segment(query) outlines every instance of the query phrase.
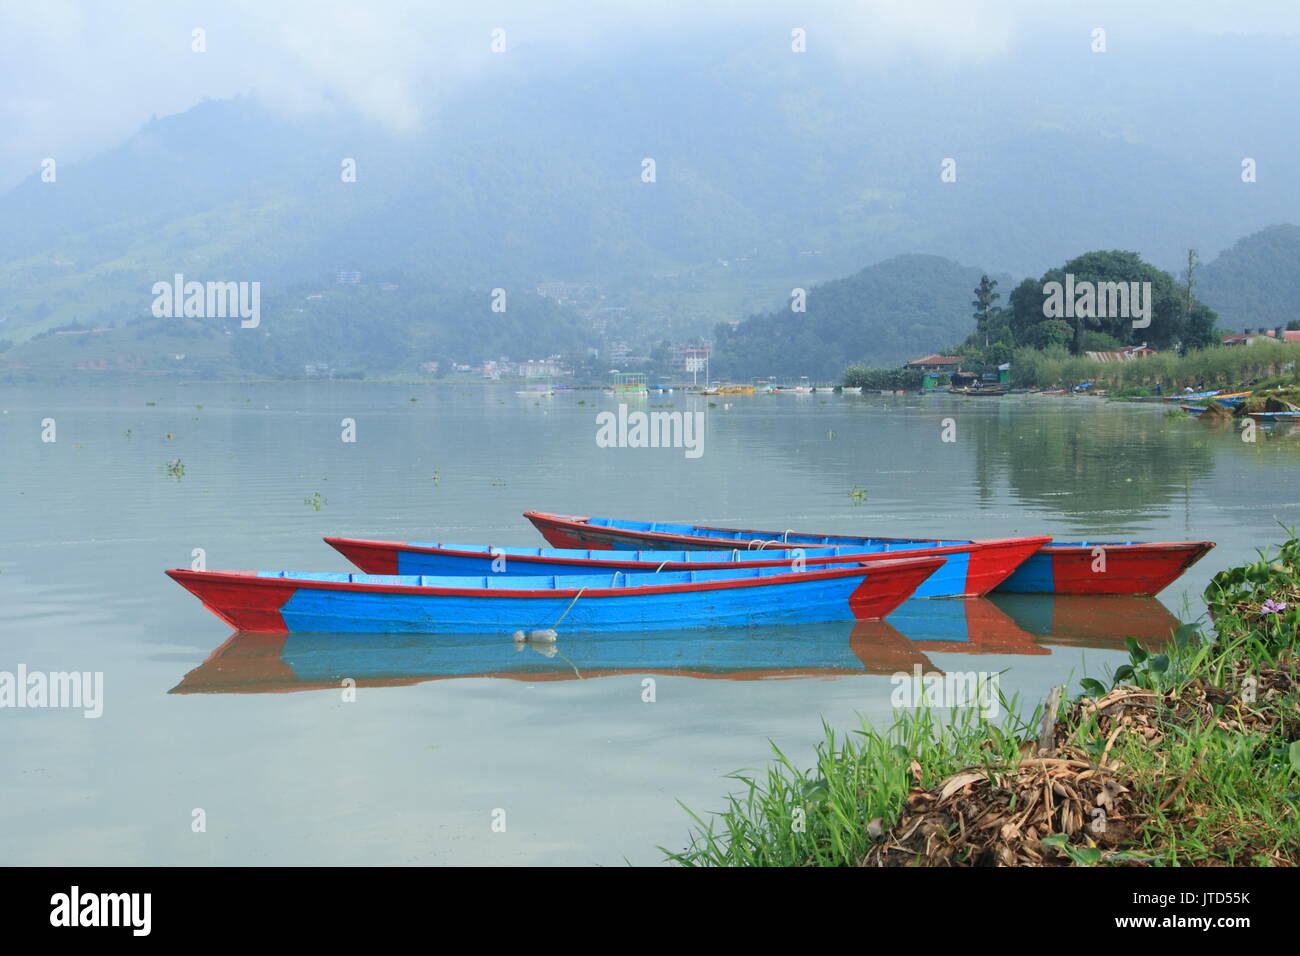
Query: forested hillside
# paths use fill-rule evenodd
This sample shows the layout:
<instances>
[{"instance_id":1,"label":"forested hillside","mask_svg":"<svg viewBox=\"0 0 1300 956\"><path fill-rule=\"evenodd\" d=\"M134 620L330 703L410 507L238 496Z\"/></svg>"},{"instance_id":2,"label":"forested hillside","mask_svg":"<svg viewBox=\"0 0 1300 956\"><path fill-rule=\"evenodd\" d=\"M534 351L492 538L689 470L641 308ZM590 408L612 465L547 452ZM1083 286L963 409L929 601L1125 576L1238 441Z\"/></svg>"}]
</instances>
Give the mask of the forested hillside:
<instances>
[{"instance_id":1,"label":"forested hillside","mask_svg":"<svg viewBox=\"0 0 1300 956\"><path fill-rule=\"evenodd\" d=\"M1197 295L1218 312L1221 326L1236 331L1249 327L1275 328L1300 320L1300 225L1279 224L1242 238L1197 271Z\"/></svg>"},{"instance_id":2,"label":"forested hillside","mask_svg":"<svg viewBox=\"0 0 1300 956\"><path fill-rule=\"evenodd\" d=\"M715 344L719 374L735 378L800 375L819 380L836 380L847 365L890 366L958 343L971 332L970 293L982 275L980 268L964 267L938 256L902 255L868 267L848 277L807 289L806 312L796 312L789 306L749 318L736 327L718 326Z\"/></svg>"}]
</instances>

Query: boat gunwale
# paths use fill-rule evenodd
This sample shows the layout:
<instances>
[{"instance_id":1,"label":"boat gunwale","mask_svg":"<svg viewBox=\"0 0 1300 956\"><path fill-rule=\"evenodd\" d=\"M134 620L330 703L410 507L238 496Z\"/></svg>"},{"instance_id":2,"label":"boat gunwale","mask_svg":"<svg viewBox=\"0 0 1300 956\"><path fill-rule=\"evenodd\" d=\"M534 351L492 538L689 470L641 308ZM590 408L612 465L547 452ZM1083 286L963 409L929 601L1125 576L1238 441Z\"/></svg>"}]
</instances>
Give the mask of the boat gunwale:
<instances>
[{"instance_id":1,"label":"boat gunwale","mask_svg":"<svg viewBox=\"0 0 1300 956\"><path fill-rule=\"evenodd\" d=\"M993 547L1042 539L1043 543L1037 553L1060 553L1089 550L1096 547L1105 547L1108 551L1120 549L1131 551L1142 550L1166 551L1181 550L1207 552L1216 546L1216 542L1199 540L1155 542L1079 542L1057 541L1051 536L1032 535L1026 536L985 539L965 539L969 545ZM661 532L643 531L588 524L592 518L560 515L530 511L523 514L531 521L534 516L550 523L585 529L609 531L637 537L652 537L696 542L709 536L675 535ZM783 533L736 528L732 529L707 526L691 526L702 530L754 534L779 534ZM939 541L955 539L916 538L892 538L872 536L869 540L882 541ZM806 537L851 538L845 535L826 535L792 530L790 533ZM740 548L752 552L772 549ZM884 554L900 554L904 552L878 552ZM814 545L805 544L795 546L810 547ZM826 548L837 545L821 545Z\"/></svg>"},{"instance_id":2,"label":"boat gunwale","mask_svg":"<svg viewBox=\"0 0 1300 956\"><path fill-rule=\"evenodd\" d=\"M945 563L943 558L916 557L827 568L815 567L773 575L756 575L732 579L597 588L577 587L539 589L478 587L474 588L353 582L335 582L286 577L266 577L255 571L169 569L164 572L183 587L188 582L204 581L237 583L248 586L330 590L410 596L477 597L519 599L559 599L575 597L617 597L736 589L801 582L818 581L893 572L898 573L928 567L932 573ZM544 577L560 578L564 575L540 575Z\"/></svg>"},{"instance_id":3,"label":"boat gunwale","mask_svg":"<svg viewBox=\"0 0 1300 956\"><path fill-rule=\"evenodd\" d=\"M768 544L792 544L796 547L840 547L846 545L795 543L780 540L780 536L787 533L808 537L851 540L870 540L886 542L926 542L955 541L964 546L996 547L1041 540L1045 546L1054 539L1049 535L1014 536L988 539L902 538L874 536L829 535L799 531L779 532L753 529L690 525L697 530L778 536L770 540L756 539L729 539L733 541L750 541ZM567 516L535 511L525 511L523 516L532 522L535 517L548 524L591 531L604 531L625 536L697 543L702 540L727 540L711 538L707 535L680 535L664 532L644 531L590 524L591 517ZM779 549L747 547L739 549L753 552Z\"/></svg>"},{"instance_id":4,"label":"boat gunwale","mask_svg":"<svg viewBox=\"0 0 1300 956\"><path fill-rule=\"evenodd\" d=\"M1213 549L1217 543L1212 541L1146 542L1061 542L1044 545L1039 551L1044 553L1057 554L1072 551L1080 552L1089 551L1099 547L1103 548L1109 553L1116 550L1137 551L1179 551L1198 552L1202 555Z\"/></svg>"},{"instance_id":5,"label":"boat gunwale","mask_svg":"<svg viewBox=\"0 0 1300 956\"><path fill-rule=\"evenodd\" d=\"M971 552L983 546L1008 542L1029 542L1040 536L1030 536L1026 538L997 539L893 551L859 552L850 550L852 546L822 546L850 551L841 555L805 557L806 562L813 565L856 562L876 564L891 560L906 560L914 557L947 556ZM398 550L414 553L452 556L488 560L496 556L492 551L466 551L439 544L417 544L405 542L326 536L323 541L340 550L340 546L356 546L385 551ZM584 558L502 553L508 561L585 566L643 568L657 565L655 561L647 559L640 560L590 557ZM718 565L729 567L771 567L786 564L795 559L791 557L777 558L748 561L669 561L663 563L666 570L722 570ZM769 555L800 550L817 550L817 546L798 545L788 548L746 548L718 549L718 553L739 553L743 555ZM940 539L874 539L922 542ZM707 551L686 551L695 554L711 554ZM616 555L626 552L602 551L607 554ZM551 548L557 551L582 549Z\"/></svg>"}]
</instances>

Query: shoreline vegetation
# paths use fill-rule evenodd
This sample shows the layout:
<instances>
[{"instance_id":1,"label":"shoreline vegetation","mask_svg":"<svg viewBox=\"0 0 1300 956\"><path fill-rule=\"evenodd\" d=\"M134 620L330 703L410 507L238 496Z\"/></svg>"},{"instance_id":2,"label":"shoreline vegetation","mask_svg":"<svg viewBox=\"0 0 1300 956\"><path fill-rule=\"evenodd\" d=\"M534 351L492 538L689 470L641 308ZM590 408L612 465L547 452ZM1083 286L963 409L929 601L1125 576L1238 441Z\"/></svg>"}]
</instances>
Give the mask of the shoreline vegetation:
<instances>
[{"instance_id":1,"label":"shoreline vegetation","mask_svg":"<svg viewBox=\"0 0 1300 956\"><path fill-rule=\"evenodd\" d=\"M901 712L885 731L868 725L843 734L826 727L812 767L803 770L777 748L771 768L729 775L744 786L726 798L724 810L703 816L685 808L693 823L686 849L664 852L669 862L689 866L951 866L1234 865L1291 866L1300 863L1300 682L1297 672L1300 625L1300 541L1289 528L1290 540L1253 563L1219 572L1205 591L1207 619L1178 627L1164 647L1145 647L1128 638L1130 661L1111 674L1111 686L1086 677L1072 696L1056 690L1026 718L1019 715L1015 700L1003 701L1008 720L995 724L974 707L952 711L945 720L926 706Z\"/></svg>"},{"instance_id":2,"label":"shoreline vegetation","mask_svg":"<svg viewBox=\"0 0 1300 956\"><path fill-rule=\"evenodd\" d=\"M1069 388L1085 382L1106 390L1111 398L1156 397L1158 385L1163 387L1163 397L1176 398L1185 386L1198 392L1219 389L1233 391L1277 389L1300 390L1300 343L1260 340L1249 345L1208 347L1183 354L1157 353L1125 361L1101 362L1086 356L1071 355L1064 347L1016 349L1010 356L1012 385L1027 389ZM843 374L843 387L888 391L920 391L921 373L903 369L850 366Z\"/></svg>"},{"instance_id":3,"label":"shoreline vegetation","mask_svg":"<svg viewBox=\"0 0 1300 956\"><path fill-rule=\"evenodd\" d=\"M1243 390L1248 387L1300 386L1300 343L1261 340L1248 345L1208 347L1183 354L1159 353L1120 362L1101 363L1086 356L1071 356L1062 348L1040 350L1029 348L1016 350L1011 360L1013 381L1017 386L1045 388L1065 387L1084 382L1091 382L1121 391L1120 395L1155 395L1155 385L1163 385L1166 397L1174 397L1181 388L1188 385L1198 391L1220 388Z\"/></svg>"},{"instance_id":4,"label":"shoreline vegetation","mask_svg":"<svg viewBox=\"0 0 1300 956\"><path fill-rule=\"evenodd\" d=\"M920 360L900 369L849 365L842 374L843 385L871 391L914 391L949 371L953 380L997 381L1020 390L1072 389L1077 386L1118 390L1112 397L1171 396L1220 388L1235 391L1272 385L1300 386L1300 343L1292 333L1300 332L1300 319L1277 320L1268 327L1247 327L1241 334L1218 328L1218 314L1194 296L1198 255L1191 249L1183 282L1143 261L1135 251L1096 250L1080 255L1036 279L1026 278L1008 294L1006 306L999 306L998 282L985 274L972 292L973 330L961 344Z\"/></svg>"}]
</instances>

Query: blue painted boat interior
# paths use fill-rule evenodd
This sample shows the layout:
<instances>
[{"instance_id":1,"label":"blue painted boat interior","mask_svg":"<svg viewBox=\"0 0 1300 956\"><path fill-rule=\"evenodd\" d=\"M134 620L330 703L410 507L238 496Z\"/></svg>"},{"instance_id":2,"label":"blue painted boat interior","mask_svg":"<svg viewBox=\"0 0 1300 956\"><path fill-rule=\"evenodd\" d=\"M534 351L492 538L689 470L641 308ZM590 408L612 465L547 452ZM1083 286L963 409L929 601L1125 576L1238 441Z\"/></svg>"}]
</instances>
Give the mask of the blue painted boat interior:
<instances>
[{"instance_id":1,"label":"blue painted boat interior","mask_svg":"<svg viewBox=\"0 0 1300 956\"><path fill-rule=\"evenodd\" d=\"M479 545L429 542L405 542L411 548L436 548L490 556L502 555L507 558L522 556L553 559L608 560L643 562L656 568L664 562L703 563L768 561L787 558L793 549L778 548L707 551L643 550L613 552L608 550L568 549L545 547L500 547ZM857 554L932 548L954 543L935 541L909 541L904 543L891 541L867 547L855 545L826 547L800 548L807 560Z\"/></svg>"},{"instance_id":2,"label":"blue painted boat interior","mask_svg":"<svg viewBox=\"0 0 1300 956\"><path fill-rule=\"evenodd\" d=\"M482 576L384 575L338 572L258 571L257 577L326 583L340 583L416 587L498 590L560 590L623 588L675 585L721 581L736 581L790 574L789 568L777 566L764 568L744 568L656 573L652 571L632 573L620 572L573 575L515 576L490 575Z\"/></svg>"},{"instance_id":3,"label":"blue painted boat interior","mask_svg":"<svg viewBox=\"0 0 1300 956\"><path fill-rule=\"evenodd\" d=\"M790 549L711 551L624 551L539 548L508 548L492 549L481 546L447 545L456 550L470 553L429 552L398 549L398 568L401 575L466 575L458 580L481 580L489 560L502 559L501 567L493 564L492 579L558 575L569 581L576 576L573 572L591 570L557 563L558 557L604 560L635 561L638 566L632 575L654 574L666 562L697 562L708 561L732 564L741 571L751 570L754 562L776 560L782 562L769 569L768 574L789 571L795 556ZM916 597L951 597L965 592L970 554L969 550L943 555L945 563L921 583L914 593ZM854 556L868 552L860 547L802 548L806 568L817 568L820 561L840 555ZM935 549L939 542L909 543L907 547L877 548L873 552ZM536 557L536 561L511 563L511 558L522 555ZM683 573L672 571L659 574L660 581L672 574Z\"/></svg>"},{"instance_id":4,"label":"blue painted boat interior","mask_svg":"<svg viewBox=\"0 0 1300 956\"><path fill-rule=\"evenodd\" d=\"M681 524L641 522L607 518L590 518L586 523L593 527L605 527L617 529L690 536L703 536L743 541L778 539L785 543L835 546L850 542L855 546L860 544L877 545L883 550L889 547L899 548L905 544L919 544L923 542L940 545L956 545L969 543L969 539L940 540L936 539L865 538L847 536L821 536L791 532L753 531L730 529L717 529Z\"/></svg>"},{"instance_id":5,"label":"blue painted boat interior","mask_svg":"<svg viewBox=\"0 0 1300 956\"><path fill-rule=\"evenodd\" d=\"M1061 547L1076 548L1110 547L1129 546L1139 543L1131 541L1074 541L1070 542L1054 540L1043 546L1046 548L1057 548Z\"/></svg>"}]
</instances>

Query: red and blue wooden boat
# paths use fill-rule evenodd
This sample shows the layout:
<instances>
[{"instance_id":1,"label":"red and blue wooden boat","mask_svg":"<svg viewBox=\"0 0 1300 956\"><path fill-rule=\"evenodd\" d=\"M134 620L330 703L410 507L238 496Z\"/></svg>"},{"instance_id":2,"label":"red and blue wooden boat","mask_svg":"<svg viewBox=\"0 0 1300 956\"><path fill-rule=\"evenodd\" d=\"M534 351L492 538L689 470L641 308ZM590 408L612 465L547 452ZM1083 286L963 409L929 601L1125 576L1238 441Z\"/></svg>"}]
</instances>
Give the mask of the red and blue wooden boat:
<instances>
[{"instance_id":1,"label":"red and blue wooden boat","mask_svg":"<svg viewBox=\"0 0 1300 956\"><path fill-rule=\"evenodd\" d=\"M942 557L912 559L793 570L786 568L747 568L650 574L609 574L532 577L458 577L349 574L345 573L169 570L167 574L196 596L217 616L238 630L269 632L496 634L555 628L562 620L567 632L631 632L872 619L882 617L900 605L943 561Z\"/></svg>"},{"instance_id":2,"label":"red and blue wooden boat","mask_svg":"<svg viewBox=\"0 0 1300 956\"><path fill-rule=\"evenodd\" d=\"M1212 402L1226 407L1234 408L1243 403L1252 393L1248 391L1235 393L1216 395L1212 397ZM1198 414L1205 411L1208 405L1179 405L1181 409L1192 414ZM1175 397L1167 400L1179 400Z\"/></svg>"},{"instance_id":3,"label":"red and blue wooden boat","mask_svg":"<svg viewBox=\"0 0 1300 956\"><path fill-rule=\"evenodd\" d=\"M1192 400L1200 400L1213 398L1222 394L1222 390L1210 390L1194 393L1173 394L1165 396L1161 396L1162 400L1169 402Z\"/></svg>"},{"instance_id":4,"label":"red and blue wooden boat","mask_svg":"<svg viewBox=\"0 0 1300 956\"><path fill-rule=\"evenodd\" d=\"M749 567L788 568L797 560L803 566L863 563L918 557L942 557L944 564L916 588L913 598L982 596L1051 538L1045 536L981 542L875 542L867 546L751 550L735 548L728 551L666 550L620 552L615 556L608 550L506 547L416 542L397 542L331 537L324 540L364 572L382 574L486 575L585 574L605 572L671 572Z\"/></svg>"},{"instance_id":5,"label":"red and blue wooden boat","mask_svg":"<svg viewBox=\"0 0 1300 956\"><path fill-rule=\"evenodd\" d=\"M706 551L724 549L753 553L776 552L782 564L790 562L783 552L801 548L812 562L811 549L835 548L842 554L900 553L931 549L946 556L945 567L936 572L934 584L928 581L918 589L917 597L957 597L986 595L1043 545L1051 541L1050 535L981 540L957 539L951 540L845 536L750 530L566 516L531 511L524 513L551 545L561 549Z\"/></svg>"},{"instance_id":6,"label":"red and blue wooden boat","mask_svg":"<svg viewBox=\"0 0 1300 956\"><path fill-rule=\"evenodd\" d=\"M1214 546L1214 542L1059 542L1038 538L1039 546L999 578L993 590L1025 593L1153 595L1171 583ZM774 547L806 546L871 547L905 542L914 548L938 539L898 539L754 530L557 515L530 511L526 516L552 545L563 548L622 549L703 549L736 546L761 550ZM979 572L983 552L976 552L969 559ZM1005 542L1030 539L1001 539ZM945 540L941 544L963 543Z\"/></svg>"},{"instance_id":7,"label":"red and blue wooden boat","mask_svg":"<svg viewBox=\"0 0 1300 956\"><path fill-rule=\"evenodd\" d=\"M1268 422L1297 419L1300 419L1300 411L1289 411L1276 411L1270 412L1266 411L1252 412L1247 413L1250 417L1263 422Z\"/></svg>"},{"instance_id":8,"label":"red and blue wooden boat","mask_svg":"<svg viewBox=\"0 0 1300 956\"><path fill-rule=\"evenodd\" d=\"M1186 542L1094 542L1052 543L1041 548L997 588L998 592L1047 594L1140 595L1153 596L1173 582L1214 547L1214 541L1190 541Z\"/></svg>"}]
</instances>

